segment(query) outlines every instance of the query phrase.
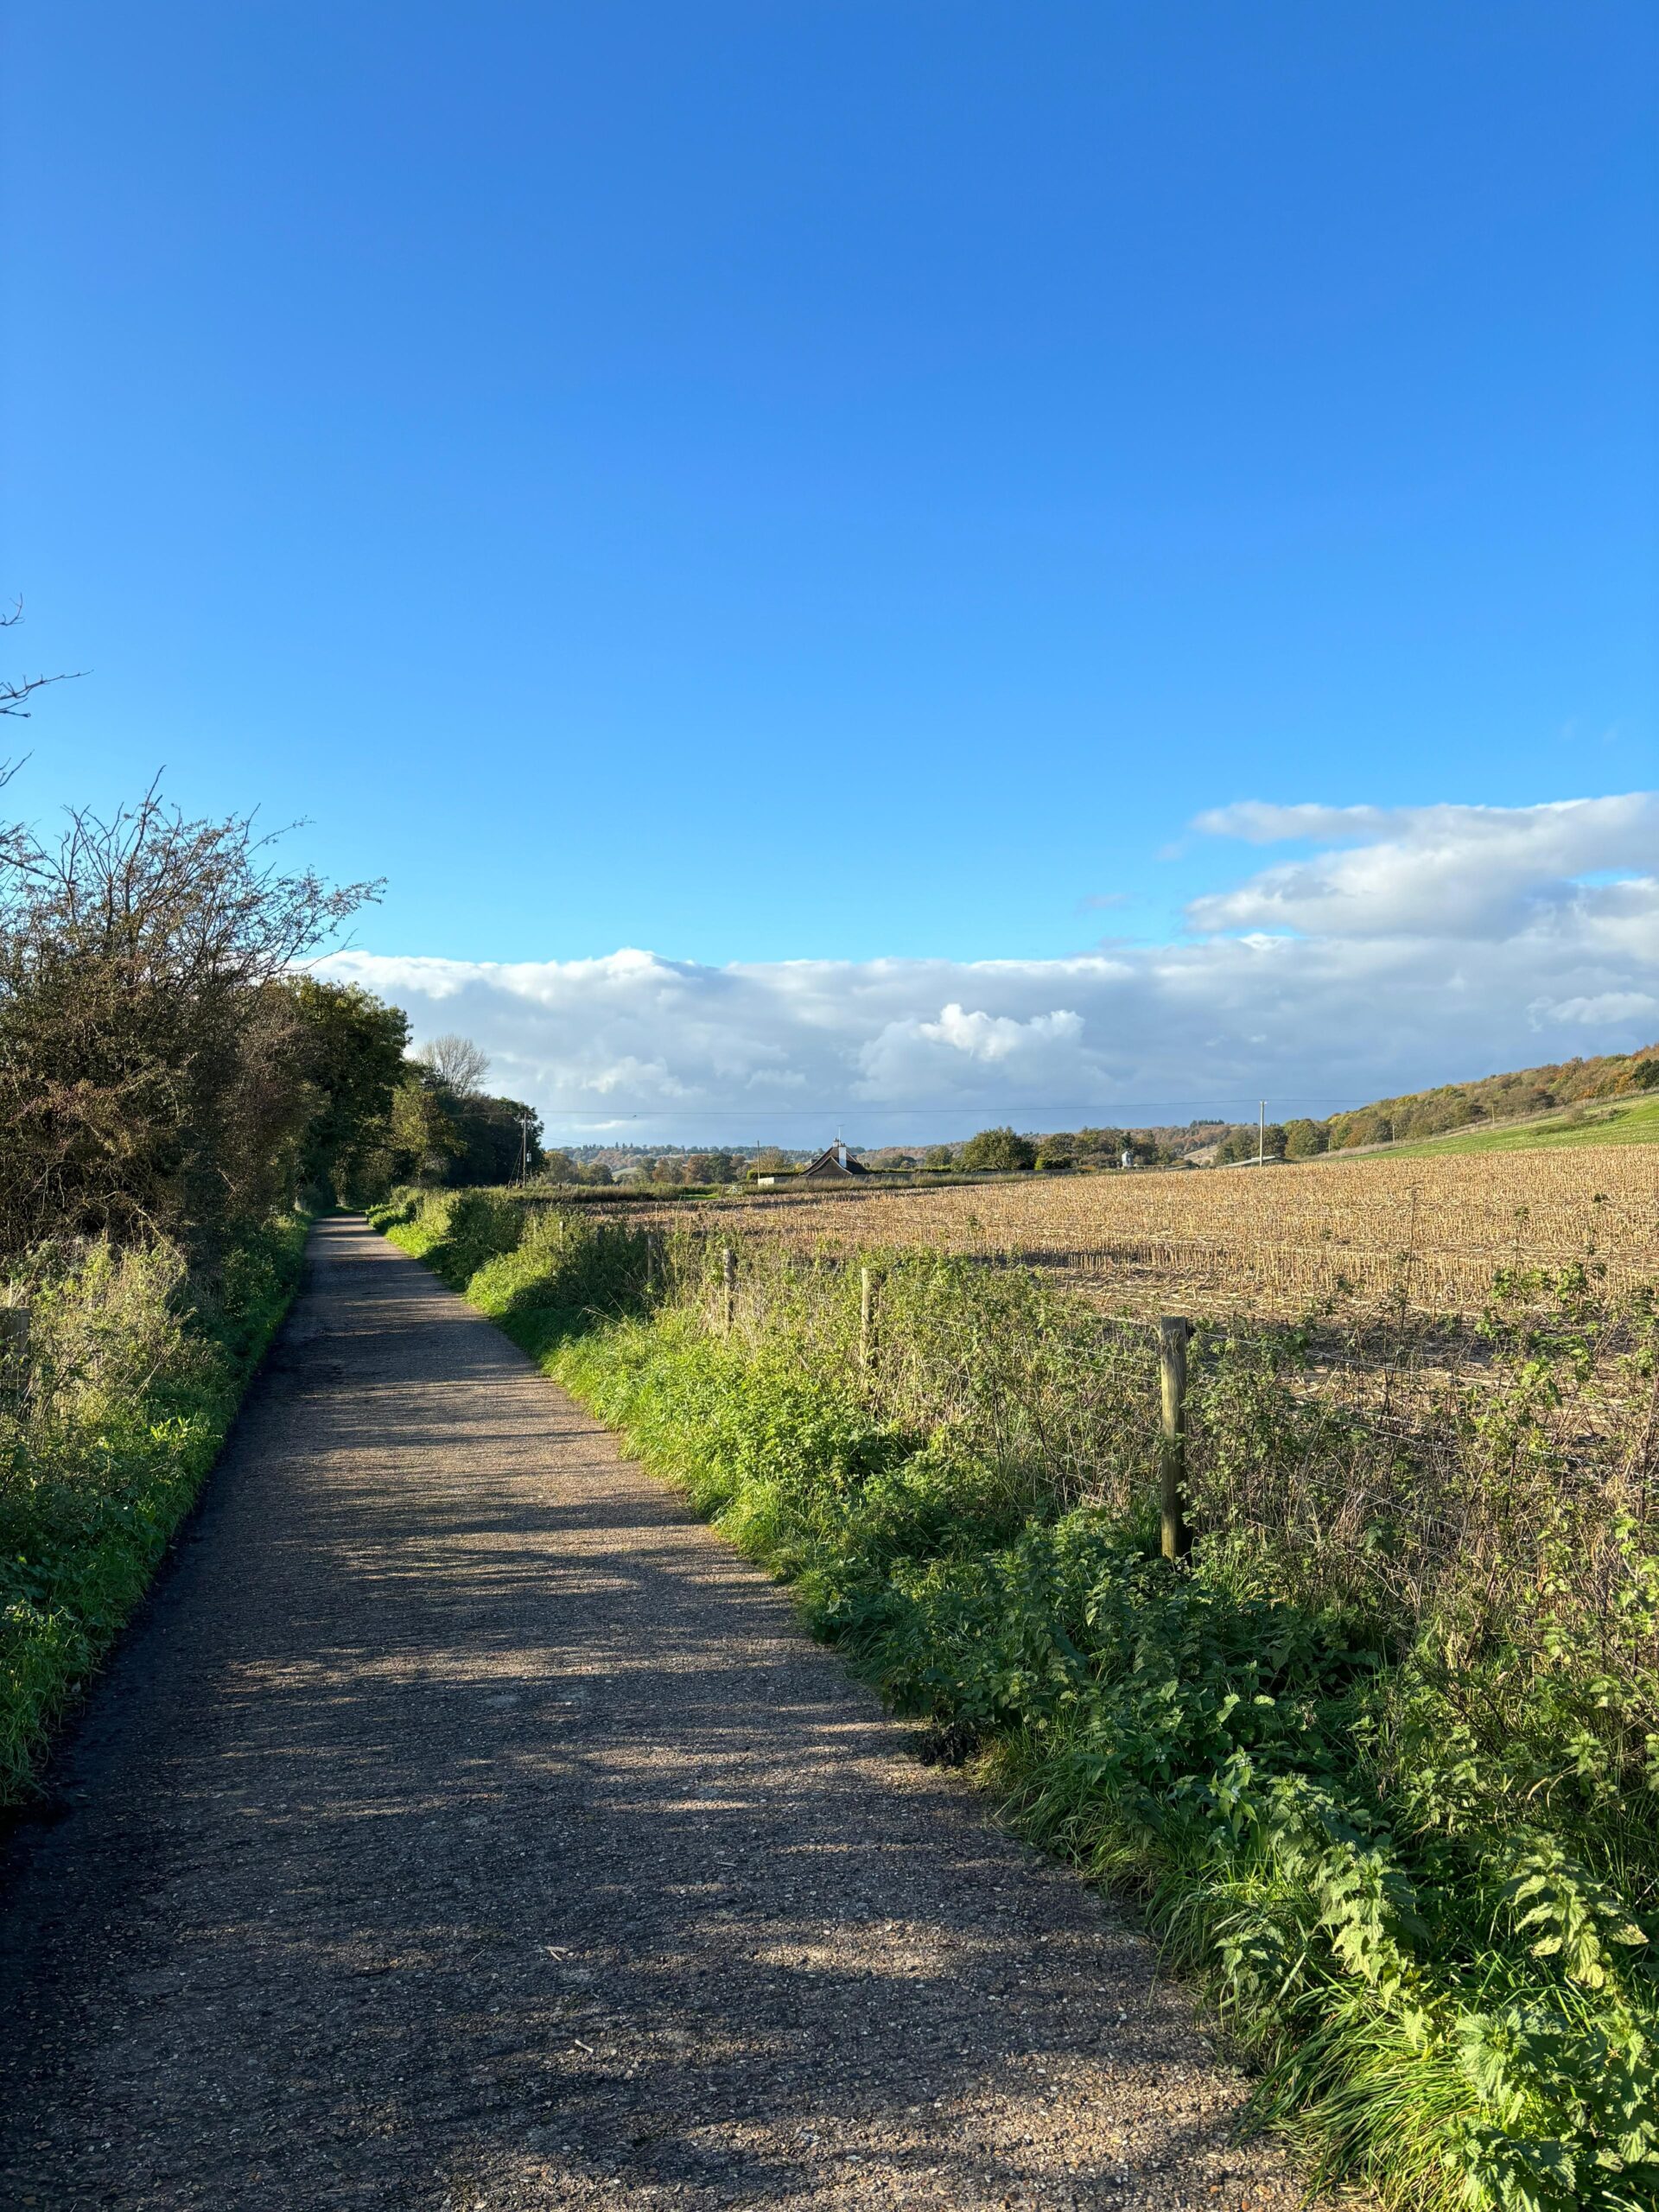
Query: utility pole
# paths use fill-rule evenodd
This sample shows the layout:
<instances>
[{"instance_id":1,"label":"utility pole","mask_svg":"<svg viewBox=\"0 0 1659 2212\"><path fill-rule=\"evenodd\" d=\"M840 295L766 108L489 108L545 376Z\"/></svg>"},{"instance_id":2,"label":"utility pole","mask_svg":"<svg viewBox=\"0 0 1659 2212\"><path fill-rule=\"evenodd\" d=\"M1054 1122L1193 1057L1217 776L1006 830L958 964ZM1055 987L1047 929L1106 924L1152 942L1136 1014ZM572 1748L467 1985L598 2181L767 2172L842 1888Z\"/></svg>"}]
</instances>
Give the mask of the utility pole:
<instances>
[{"instance_id":1,"label":"utility pole","mask_svg":"<svg viewBox=\"0 0 1659 2212\"><path fill-rule=\"evenodd\" d=\"M1258 1166L1265 1163L1265 1101L1260 1101L1259 1108Z\"/></svg>"},{"instance_id":2,"label":"utility pole","mask_svg":"<svg viewBox=\"0 0 1659 2212\"><path fill-rule=\"evenodd\" d=\"M521 1156L520 1179L521 1185L528 1186L528 1133L531 1123L530 1116L513 1117L518 1120L521 1131Z\"/></svg>"}]
</instances>

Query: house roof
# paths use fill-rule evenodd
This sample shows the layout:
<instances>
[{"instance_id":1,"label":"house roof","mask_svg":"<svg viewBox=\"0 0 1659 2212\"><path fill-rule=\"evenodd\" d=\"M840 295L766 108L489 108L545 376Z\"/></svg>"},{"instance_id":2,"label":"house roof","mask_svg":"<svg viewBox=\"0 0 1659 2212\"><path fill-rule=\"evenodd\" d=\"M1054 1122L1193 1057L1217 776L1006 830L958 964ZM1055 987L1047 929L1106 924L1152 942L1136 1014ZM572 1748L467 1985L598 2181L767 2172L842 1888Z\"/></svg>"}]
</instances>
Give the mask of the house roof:
<instances>
[{"instance_id":1,"label":"house roof","mask_svg":"<svg viewBox=\"0 0 1659 2212\"><path fill-rule=\"evenodd\" d=\"M837 1144L830 1146L798 1172L804 1177L815 1174L861 1176L869 1173L844 1147Z\"/></svg>"}]
</instances>

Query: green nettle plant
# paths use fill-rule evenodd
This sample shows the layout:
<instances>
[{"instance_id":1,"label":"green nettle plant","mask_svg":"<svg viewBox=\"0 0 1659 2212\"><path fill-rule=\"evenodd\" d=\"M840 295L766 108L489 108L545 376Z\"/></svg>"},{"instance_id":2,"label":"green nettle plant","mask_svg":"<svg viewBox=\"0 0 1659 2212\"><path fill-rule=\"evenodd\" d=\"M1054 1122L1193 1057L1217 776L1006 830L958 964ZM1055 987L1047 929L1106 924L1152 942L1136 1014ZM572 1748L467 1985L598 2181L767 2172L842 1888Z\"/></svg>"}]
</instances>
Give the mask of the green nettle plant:
<instances>
[{"instance_id":1,"label":"green nettle plant","mask_svg":"<svg viewBox=\"0 0 1659 2212\"><path fill-rule=\"evenodd\" d=\"M480 1194L395 1202L382 1224L489 1312L755 1557L792 1580L810 1618L947 1758L971 1758L1033 1839L1137 1896L1170 1955L1207 1985L1232 2034L1259 2066L1259 2116L1304 2139L1325 2174L1360 2174L1402 2204L1522 2212L1632 2212L1659 2202L1659 1554L1654 1541L1659 1380L1652 1299L1607 1300L1588 1270L1500 1273L1476 1325L1324 1313L1294 1329L1205 1325L1193 1346L1190 1474L1196 1551L1179 1569L1157 1556L1155 1345L1028 1273L925 1254L862 1255L878 1280L873 1331L861 1333L859 1267L746 1249L729 1313L718 1256L699 1242Z\"/></svg>"}]
</instances>

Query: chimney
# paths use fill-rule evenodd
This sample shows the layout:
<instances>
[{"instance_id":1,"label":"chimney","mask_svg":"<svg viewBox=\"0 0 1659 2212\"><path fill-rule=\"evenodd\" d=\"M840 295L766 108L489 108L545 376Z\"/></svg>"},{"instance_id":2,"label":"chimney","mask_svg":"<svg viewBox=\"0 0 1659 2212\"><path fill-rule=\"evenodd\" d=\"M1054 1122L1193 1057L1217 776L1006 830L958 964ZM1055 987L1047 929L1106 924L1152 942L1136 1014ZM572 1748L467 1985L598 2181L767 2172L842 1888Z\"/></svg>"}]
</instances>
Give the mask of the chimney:
<instances>
[{"instance_id":1,"label":"chimney","mask_svg":"<svg viewBox=\"0 0 1659 2212\"><path fill-rule=\"evenodd\" d=\"M839 1164L843 1170L848 1166L848 1150L844 1141L838 1141L837 1149Z\"/></svg>"}]
</instances>

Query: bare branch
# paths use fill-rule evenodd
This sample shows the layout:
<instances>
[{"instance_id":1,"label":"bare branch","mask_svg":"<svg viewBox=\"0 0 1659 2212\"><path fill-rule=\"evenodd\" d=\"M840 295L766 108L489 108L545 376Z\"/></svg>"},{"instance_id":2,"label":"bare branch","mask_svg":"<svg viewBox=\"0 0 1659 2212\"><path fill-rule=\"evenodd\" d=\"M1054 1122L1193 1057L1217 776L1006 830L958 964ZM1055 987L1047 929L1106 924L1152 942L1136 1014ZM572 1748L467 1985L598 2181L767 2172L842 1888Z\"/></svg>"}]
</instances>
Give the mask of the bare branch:
<instances>
[{"instance_id":1,"label":"bare branch","mask_svg":"<svg viewBox=\"0 0 1659 2212\"><path fill-rule=\"evenodd\" d=\"M23 703L36 691L53 683L77 679L89 671L77 671L49 675L42 674L14 681L0 677L0 715L29 719L31 710ZM0 629L13 627L22 620L23 602L19 596L10 613L0 617ZM10 766L0 776L1 782L14 771Z\"/></svg>"}]
</instances>

